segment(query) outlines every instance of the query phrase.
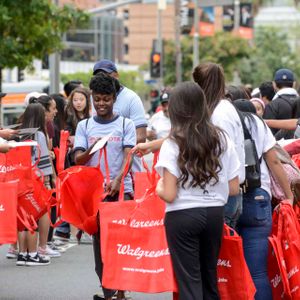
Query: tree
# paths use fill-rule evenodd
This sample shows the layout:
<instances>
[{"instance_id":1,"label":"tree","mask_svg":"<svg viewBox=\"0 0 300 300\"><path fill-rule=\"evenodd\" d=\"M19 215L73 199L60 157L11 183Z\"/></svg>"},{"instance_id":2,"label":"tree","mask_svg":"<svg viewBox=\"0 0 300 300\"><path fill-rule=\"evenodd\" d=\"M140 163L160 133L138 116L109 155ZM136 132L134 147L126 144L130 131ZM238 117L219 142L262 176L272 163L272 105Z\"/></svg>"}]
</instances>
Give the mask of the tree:
<instances>
[{"instance_id":1,"label":"tree","mask_svg":"<svg viewBox=\"0 0 300 300\"><path fill-rule=\"evenodd\" d=\"M142 99L147 97L151 88L144 82L143 77L140 72L136 71L121 71L121 70L117 73L119 73L119 77L120 83L129 88L135 91ZM65 83L70 80L80 80L82 81L84 86L88 87L88 86L93 73L91 69L90 71L85 73L83 72L79 72L71 74L61 74L61 79L63 83Z\"/></svg>"},{"instance_id":2,"label":"tree","mask_svg":"<svg viewBox=\"0 0 300 300\"><path fill-rule=\"evenodd\" d=\"M237 67L238 71L243 83L250 83L254 86L257 86L264 81L272 80L274 73L281 68L289 68L294 71L298 78L300 78L300 60L296 52L291 49L288 36L285 32L281 32L278 28L268 27L261 27L256 30L253 51L250 57L242 60Z\"/></svg>"},{"instance_id":3,"label":"tree","mask_svg":"<svg viewBox=\"0 0 300 300\"><path fill-rule=\"evenodd\" d=\"M89 18L88 14L68 6L59 7L53 4L48 0L1 0L0 5L0 69L18 67L21 69L28 67L32 67L32 63L35 58L42 59L45 55L59 50L63 48L61 37L63 33L70 29L87 22ZM1 83L1 73L0 75L0 85Z\"/></svg>"},{"instance_id":4,"label":"tree","mask_svg":"<svg viewBox=\"0 0 300 300\"><path fill-rule=\"evenodd\" d=\"M239 37L233 35L233 34L225 32L220 32L211 37L206 37L200 38L199 48L200 58L200 62L209 61L221 64L224 69L227 81L232 80L233 72L238 64L242 59L250 56L252 49L250 46L248 41ZM165 54L164 61L165 73L164 81L166 85L174 85L176 81L175 74L175 49L173 41L168 41L165 46L164 50ZM193 42L191 37L184 37L181 41L182 55L183 80L190 80L192 72L193 50Z\"/></svg>"}]
</instances>

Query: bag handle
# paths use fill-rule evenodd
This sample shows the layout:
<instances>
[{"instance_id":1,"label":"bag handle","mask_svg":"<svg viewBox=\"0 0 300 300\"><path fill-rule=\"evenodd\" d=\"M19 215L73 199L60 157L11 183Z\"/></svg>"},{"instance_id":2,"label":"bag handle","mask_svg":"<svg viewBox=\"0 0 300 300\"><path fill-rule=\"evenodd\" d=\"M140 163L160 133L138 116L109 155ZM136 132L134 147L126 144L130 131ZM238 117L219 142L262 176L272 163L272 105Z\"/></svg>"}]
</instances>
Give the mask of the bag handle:
<instances>
[{"instance_id":1,"label":"bag handle","mask_svg":"<svg viewBox=\"0 0 300 300\"><path fill-rule=\"evenodd\" d=\"M70 135L69 131L63 130L61 130L60 133L60 137L59 154L57 168L57 172L59 173L64 170L65 159L67 150L67 141Z\"/></svg>"},{"instance_id":2,"label":"bag handle","mask_svg":"<svg viewBox=\"0 0 300 300\"><path fill-rule=\"evenodd\" d=\"M125 165L123 173L121 180L120 186L119 195L118 201L123 202L124 200L124 188L125 190L124 181L126 176L129 170L130 166L131 159L133 155L133 151L131 149L127 156Z\"/></svg>"},{"instance_id":3,"label":"bag handle","mask_svg":"<svg viewBox=\"0 0 300 300\"><path fill-rule=\"evenodd\" d=\"M18 211L17 212L17 217L20 222L32 233L34 233L35 229L37 229L38 226L35 220L32 215L29 216L23 208L24 207L19 207Z\"/></svg>"},{"instance_id":4,"label":"bag handle","mask_svg":"<svg viewBox=\"0 0 300 300\"><path fill-rule=\"evenodd\" d=\"M239 236L236 231L225 223L224 222L223 229L223 234L224 236L228 236L239 237Z\"/></svg>"}]
</instances>

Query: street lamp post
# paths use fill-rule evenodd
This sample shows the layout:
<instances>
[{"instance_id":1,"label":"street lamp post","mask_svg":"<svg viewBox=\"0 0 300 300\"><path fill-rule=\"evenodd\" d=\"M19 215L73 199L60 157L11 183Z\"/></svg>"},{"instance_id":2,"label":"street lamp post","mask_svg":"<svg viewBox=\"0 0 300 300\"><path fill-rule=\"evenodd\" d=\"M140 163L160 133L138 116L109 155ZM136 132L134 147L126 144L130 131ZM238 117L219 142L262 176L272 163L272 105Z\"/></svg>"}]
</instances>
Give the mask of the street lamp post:
<instances>
[{"instance_id":1,"label":"street lamp post","mask_svg":"<svg viewBox=\"0 0 300 300\"><path fill-rule=\"evenodd\" d=\"M195 68L199 63L199 15L198 0L194 0L194 27L193 46L193 68Z\"/></svg>"},{"instance_id":2,"label":"street lamp post","mask_svg":"<svg viewBox=\"0 0 300 300\"><path fill-rule=\"evenodd\" d=\"M180 83L182 80L182 56L180 40L181 21L180 8L180 0L176 0L174 1L175 9L175 50L176 70L176 83Z\"/></svg>"}]
</instances>

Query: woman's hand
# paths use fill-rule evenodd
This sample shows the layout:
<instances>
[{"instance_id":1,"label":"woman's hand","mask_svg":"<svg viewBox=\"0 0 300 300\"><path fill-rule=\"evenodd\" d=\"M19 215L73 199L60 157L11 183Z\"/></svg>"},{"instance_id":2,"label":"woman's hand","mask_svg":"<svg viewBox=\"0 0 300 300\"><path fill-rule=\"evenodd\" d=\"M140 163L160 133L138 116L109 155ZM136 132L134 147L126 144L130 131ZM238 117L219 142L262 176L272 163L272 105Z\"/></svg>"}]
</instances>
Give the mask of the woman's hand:
<instances>
[{"instance_id":1,"label":"woman's hand","mask_svg":"<svg viewBox=\"0 0 300 300\"><path fill-rule=\"evenodd\" d=\"M151 153L151 146L150 148L149 143L140 143L138 144L132 149L133 153L139 156L143 156L147 154Z\"/></svg>"}]
</instances>

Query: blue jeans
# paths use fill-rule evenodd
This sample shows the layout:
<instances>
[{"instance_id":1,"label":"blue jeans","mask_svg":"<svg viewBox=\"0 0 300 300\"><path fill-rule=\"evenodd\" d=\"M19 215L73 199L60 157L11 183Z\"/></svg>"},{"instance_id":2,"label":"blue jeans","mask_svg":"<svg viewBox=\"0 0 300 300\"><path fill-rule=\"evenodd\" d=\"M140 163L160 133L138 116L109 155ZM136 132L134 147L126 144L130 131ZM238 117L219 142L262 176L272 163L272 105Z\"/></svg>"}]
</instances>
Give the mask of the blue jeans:
<instances>
[{"instance_id":1,"label":"blue jeans","mask_svg":"<svg viewBox=\"0 0 300 300\"><path fill-rule=\"evenodd\" d=\"M242 238L245 258L253 280L257 290L255 297L255 300L272 300L272 293L267 271L267 259L269 243L268 238L271 232L272 222L272 217L271 200L269 195L263 188L257 188L243 195L243 212L239 220L238 227L238 231Z\"/></svg>"},{"instance_id":2,"label":"blue jeans","mask_svg":"<svg viewBox=\"0 0 300 300\"><path fill-rule=\"evenodd\" d=\"M235 229L239 218L242 212L243 195L241 193L235 196L230 196L229 195L228 200L224 208L224 212L225 222L230 227Z\"/></svg>"}]
</instances>

